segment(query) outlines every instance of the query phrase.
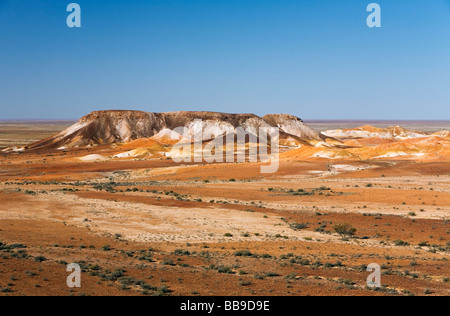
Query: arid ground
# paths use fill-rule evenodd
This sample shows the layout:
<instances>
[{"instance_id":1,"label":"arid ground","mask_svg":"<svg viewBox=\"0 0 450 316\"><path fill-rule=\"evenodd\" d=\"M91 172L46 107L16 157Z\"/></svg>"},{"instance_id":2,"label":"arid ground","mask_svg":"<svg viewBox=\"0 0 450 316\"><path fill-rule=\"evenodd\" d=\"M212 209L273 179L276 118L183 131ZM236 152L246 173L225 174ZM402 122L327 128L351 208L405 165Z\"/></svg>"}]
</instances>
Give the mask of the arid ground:
<instances>
[{"instance_id":1,"label":"arid ground","mask_svg":"<svg viewBox=\"0 0 450 316\"><path fill-rule=\"evenodd\" d=\"M111 145L63 150L0 153L0 295L190 295L194 296L211 295L432 295L445 296L450 294L450 159L432 158L425 160L397 157L364 160L351 157L309 157L283 153L279 171L274 174L260 174L260 163L222 164L177 164L168 158L84 159L78 157L109 157L118 153ZM2 145L22 144L49 136L54 131L47 124L34 126L28 135L23 135L22 130L15 136L8 135ZM83 268L81 288L68 289L66 268L69 263L79 263ZM382 271L382 288L367 288L368 264L380 264ZM346 223L357 229L353 237L336 234L335 225Z\"/></svg>"}]
</instances>

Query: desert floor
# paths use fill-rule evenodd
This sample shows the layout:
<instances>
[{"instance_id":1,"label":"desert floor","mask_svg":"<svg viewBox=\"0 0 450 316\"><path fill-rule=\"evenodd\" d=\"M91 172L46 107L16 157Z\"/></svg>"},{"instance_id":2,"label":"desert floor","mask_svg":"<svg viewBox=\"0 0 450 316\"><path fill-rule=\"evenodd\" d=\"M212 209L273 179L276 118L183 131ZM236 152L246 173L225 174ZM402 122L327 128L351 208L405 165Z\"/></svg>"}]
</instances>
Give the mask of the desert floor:
<instances>
[{"instance_id":1,"label":"desert floor","mask_svg":"<svg viewBox=\"0 0 450 316\"><path fill-rule=\"evenodd\" d=\"M277 174L261 175L260 164L179 165L168 159L122 160L99 162L81 162L74 158L96 153L107 156L110 149L101 147L66 151L0 154L0 295L330 295L450 295L450 257L450 161L434 161L418 162L410 160L369 161L313 159L301 161L283 159ZM79 263L83 268L81 289L70 289L66 284L68 263ZM382 267L382 288L374 290L366 287L367 266L374 262ZM354 238L343 238L334 232L333 225L347 223L358 229Z\"/></svg>"}]
</instances>

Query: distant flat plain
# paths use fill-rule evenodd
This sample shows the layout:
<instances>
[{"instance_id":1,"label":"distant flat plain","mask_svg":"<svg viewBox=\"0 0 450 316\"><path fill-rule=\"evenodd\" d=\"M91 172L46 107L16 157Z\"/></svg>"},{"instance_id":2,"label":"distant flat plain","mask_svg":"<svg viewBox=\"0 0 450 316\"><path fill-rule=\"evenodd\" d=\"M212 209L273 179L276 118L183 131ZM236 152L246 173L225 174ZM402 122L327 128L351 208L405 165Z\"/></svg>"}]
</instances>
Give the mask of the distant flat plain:
<instances>
[{"instance_id":1,"label":"distant flat plain","mask_svg":"<svg viewBox=\"0 0 450 316\"><path fill-rule=\"evenodd\" d=\"M0 121L0 148L14 146L23 146L54 135L73 124L76 121Z\"/></svg>"},{"instance_id":2,"label":"distant flat plain","mask_svg":"<svg viewBox=\"0 0 450 316\"><path fill-rule=\"evenodd\" d=\"M54 135L75 123L77 120L60 120L56 121L0 121L0 148L14 146L23 146ZM305 120L306 123L318 131L322 131L346 128L353 128L366 125L370 125L382 128L393 126L400 126L410 130L432 133L443 130L450 130L450 121L396 121L380 120L376 121L370 120Z\"/></svg>"}]
</instances>

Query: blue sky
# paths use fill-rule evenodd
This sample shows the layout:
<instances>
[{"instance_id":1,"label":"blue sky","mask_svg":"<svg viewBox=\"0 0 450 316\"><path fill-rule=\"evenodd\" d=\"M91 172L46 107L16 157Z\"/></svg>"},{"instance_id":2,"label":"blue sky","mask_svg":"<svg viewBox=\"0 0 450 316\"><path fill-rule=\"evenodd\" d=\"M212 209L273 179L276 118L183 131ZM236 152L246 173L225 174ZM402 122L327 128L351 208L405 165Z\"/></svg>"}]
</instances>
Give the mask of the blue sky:
<instances>
[{"instance_id":1,"label":"blue sky","mask_svg":"<svg viewBox=\"0 0 450 316\"><path fill-rule=\"evenodd\" d=\"M375 1L353 0L184 0L127 0L78 0L82 10L82 29L69 29L66 24L68 0L0 0L0 119L75 119L92 111L106 109L131 109L155 112L183 110L197 110L260 114L273 113L291 113L306 119L450 119L450 0L393 0ZM380 3L382 10L382 28L368 29L366 6L372 2Z\"/></svg>"}]
</instances>

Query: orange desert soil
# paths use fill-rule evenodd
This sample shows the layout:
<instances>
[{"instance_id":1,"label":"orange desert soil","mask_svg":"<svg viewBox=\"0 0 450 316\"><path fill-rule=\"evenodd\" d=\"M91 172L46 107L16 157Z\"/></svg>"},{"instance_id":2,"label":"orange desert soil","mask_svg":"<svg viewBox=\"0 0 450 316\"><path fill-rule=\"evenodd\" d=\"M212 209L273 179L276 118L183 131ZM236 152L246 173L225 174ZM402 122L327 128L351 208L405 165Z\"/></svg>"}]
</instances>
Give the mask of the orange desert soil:
<instances>
[{"instance_id":1,"label":"orange desert soil","mask_svg":"<svg viewBox=\"0 0 450 316\"><path fill-rule=\"evenodd\" d=\"M260 174L261 164L177 164L165 158L94 161L78 161L77 157L93 154L107 156L117 153L116 149L106 146L58 151L0 154L0 258L0 295L426 295L450 295L449 237L450 231L450 162L441 160L417 161L408 159L366 161L349 159L282 159L279 171L275 174ZM382 288L376 291L366 287L367 265L377 262L382 268ZM83 269L81 289L69 289L66 284L68 263L80 263ZM333 230L334 224L348 223L357 229L355 238L344 239Z\"/></svg>"}]
</instances>

